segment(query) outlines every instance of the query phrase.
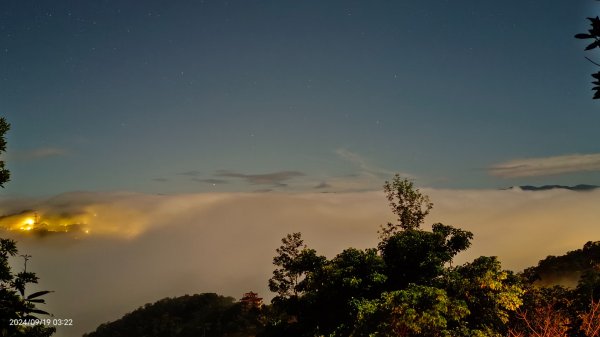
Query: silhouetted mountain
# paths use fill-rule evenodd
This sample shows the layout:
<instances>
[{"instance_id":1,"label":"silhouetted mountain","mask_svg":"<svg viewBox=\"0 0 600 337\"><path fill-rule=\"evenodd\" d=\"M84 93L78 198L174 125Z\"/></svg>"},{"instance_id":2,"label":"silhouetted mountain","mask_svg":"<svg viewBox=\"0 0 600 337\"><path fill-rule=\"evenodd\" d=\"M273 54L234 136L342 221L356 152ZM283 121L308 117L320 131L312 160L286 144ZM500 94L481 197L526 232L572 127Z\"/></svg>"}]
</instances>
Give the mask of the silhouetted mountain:
<instances>
[{"instance_id":1,"label":"silhouetted mountain","mask_svg":"<svg viewBox=\"0 0 600 337\"><path fill-rule=\"evenodd\" d=\"M600 186L583 184L573 186L557 185L553 185L533 186L529 185L519 186L520 189L526 191L541 191L555 189L565 189L573 191L590 191L599 188Z\"/></svg>"},{"instance_id":2,"label":"silhouetted mountain","mask_svg":"<svg viewBox=\"0 0 600 337\"><path fill-rule=\"evenodd\" d=\"M530 282L545 286L560 285L571 287L576 286L579 279L583 274L590 271L595 267L600 265L600 241L589 241L580 249L568 252L564 255L560 256L549 256L539 262L537 266L531 267L526 269L523 274Z\"/></svg>"},{"instance_id":3,"label":"silhouetted mountain","mask_svg":"<svg viewBox=\"0 0 600 337\"><path fill-rule=\"evenodd\" d=\"M258 325L259 308L248 308L231 297L225 297L212 293L205 294L187 295L175 298L166 298L151 304L147 304L113 322L102 324L93 332L85 334L82 337L130 337L134 336L157 337L246 337L255 336Z\"/></svg>"}]
</instances>

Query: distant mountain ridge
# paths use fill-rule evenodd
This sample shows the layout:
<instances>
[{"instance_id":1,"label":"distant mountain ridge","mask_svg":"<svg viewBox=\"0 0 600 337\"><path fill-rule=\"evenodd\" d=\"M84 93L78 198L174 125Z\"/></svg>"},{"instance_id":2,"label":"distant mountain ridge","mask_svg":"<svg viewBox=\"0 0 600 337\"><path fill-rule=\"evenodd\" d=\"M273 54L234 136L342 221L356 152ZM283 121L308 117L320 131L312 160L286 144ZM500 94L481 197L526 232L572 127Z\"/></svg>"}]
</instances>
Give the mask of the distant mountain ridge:
<instances>
[{"instance_id":1,"label":"distant mountain ridge","mask_svg":"<svg viewBox=\"0 0 600 337\"><path fill-rule=\"evenodd\" d=\"M550 185L536 186L530 185L514 186L507 189L519 188L524 191L542 191L556 189L565 189L573 191L589 191L594 190L600 187L600 186L595 185L583 184L579 184L574 186L558 185Z\"/></svg>"}]
</instances>

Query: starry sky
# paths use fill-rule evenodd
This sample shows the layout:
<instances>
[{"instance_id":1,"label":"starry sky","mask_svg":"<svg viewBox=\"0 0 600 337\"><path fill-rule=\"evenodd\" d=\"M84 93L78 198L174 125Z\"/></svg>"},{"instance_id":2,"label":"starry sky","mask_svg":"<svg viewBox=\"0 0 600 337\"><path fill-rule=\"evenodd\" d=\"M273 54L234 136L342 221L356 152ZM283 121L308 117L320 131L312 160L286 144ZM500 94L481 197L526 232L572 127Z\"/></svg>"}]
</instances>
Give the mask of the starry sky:
<instances>
[{"instance_id":1,"label":"starry sky","mask_svg":"<svg viewBox=\"0 0 600 337\"><path fill-rule=\"evenodd\" d=\"M593 2L537 1L374 1L147 1L106 1L4 1L0 21L0 112L12 124L6 161L14 176L4 193L22 195L45 195L74 190L128 190L158 193L217 191L324 190L330 191L380 188L382 181L398 171L426 186L450 188L497 188L527 183L600 184L599 106L591 100L590 74L595 67L584 59L585 42L572 36L587 29L586 17L594 13ZM534 160L525 165L552 167L533 174L510 171L523 165L517 160ZM567 168L555 173L550 169L572 154ZM509 172L495 170L509 165Z\"/></svg>"},{"instance_id":2,"label":"starry sky","mask_svg":"<svg viewBox=\"0 0 600 337\"><path fill-rule=\"evenodd\" d=\"M498 255L506 268L519 271L550 254L559 255L600 237L599 214L600 190L581 192L554 190L527 192L506 186L600 184L600 106L592 98L591 74L599 69L583 57L600 61L600 53L584 52L586 42L573 38L588 29L587 17L600 13L600 3L590 0L423 1L283 0L79 1L7 0L0 3L0 114L11 123L7 152L0 157L11 171L11 179L0 192L0 236L18 239L21 252L33 255L30 266L40 277L43 288L57 291L48 295L48 310L58 318L74 318L76 327L59 329L58 337L76 337L147 302L188 293L213 292L236 297L251 289L270 299L267 287L273 253L285 234L301 230L309 246L330 257L349 246L364 248L376 246L378 226L393 220L380 186L396 172L414 181L436 204L427 223L439 221L474 232L473 246L460 262L482 255ZM35 218L52 227L76 224L82 229L40 237L23 228Z\"/></svg>"},{"instance_id":3,"label":"starry sky","mask_svg":"<svg viewBox=\"0 0 600 337\"><path fill-rule=\"evenodd\" d=\"M378 189L395 171L415 180L419 185L443 188L500 188L522 184L600 184L599 105L591 99L590 74L595 67L584 59L585 42L572 37L588 28L586 18L599 9L593 1L434 1L146 1L103 1L3 1L0 15L0 112L11 124L8 153L4 157L13 178L2 192L6 195L48 195L75 190L96 191L122 190L155 193L222 191L338 191Z\"/></svg>"}]
</instances>

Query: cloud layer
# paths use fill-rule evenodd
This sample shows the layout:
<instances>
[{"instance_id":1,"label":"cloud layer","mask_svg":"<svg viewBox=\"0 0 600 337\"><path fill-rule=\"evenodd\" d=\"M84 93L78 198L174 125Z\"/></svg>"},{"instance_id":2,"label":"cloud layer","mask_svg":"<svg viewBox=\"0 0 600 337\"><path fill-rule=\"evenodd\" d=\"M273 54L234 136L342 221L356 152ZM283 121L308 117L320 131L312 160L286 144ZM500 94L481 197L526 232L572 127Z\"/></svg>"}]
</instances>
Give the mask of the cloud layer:
<instances>
[{"instance_id":1,"label":"cloud layer","mask_svg":"<svg viewBox=\"0 0 600 337\"><path fill-rule=\"evenodd\" d=\"M20 251L34 256L27 265L40 276L40 288L55 290L48 298L48 309L57 317L75 319L75 327L61 329L60 335L66 337L78 336L103 322L115 319L143 304L169 296L178 296L188 293L215 292L236 297L252 289L267 299L271 297L266 284L272 270L272 258L281 238L287 233L301 231L307 244L330 258L346 247L368 248L376 246L378 226L394 219L382 192L358 193L305 193L293 194L217 193L170 195L165 196L131 193L69 193L46 199L5 199L0 202L0 214L12 214L27 209L36 211L42 219L62 219L69 216L84 219L90 230L90 235L53 235L41 237L3 232L19 240ZM549 254L557 255L582 246L587 240L600 240L600 208L600 191L582 192L559 190L532 192L517 190L446 190L424 189L435 205L426 223L441 222L472 231L475 236L471 249L458 257L456 263L463 263L483 254L499 256L505 267L517 270L533 264ZM20 266L20 261L14 260L14 266Z\"/></svg>"},{"instance_id":2,"label":"cloud layer","mask_svg":"<svg viewBox=\"0 0 600 337\"><path fill-rule=\"evenodd\" d=\"M283 182L296 177L304 176L304 174L300 172L296 171L282 171L263 174L246 174L233 172L225 170L221 170L214 175L221 177L241 178L251 184L260 185L270 185L280 187L288 186Z\"/></svg>"},{"instance_id":3,"label":"cloud layer","mask_svg":"<svg viewBox=\"0 0 600 337\"><path fill-rule=\"evenodd\" d=\"M64 156L69 153L66 149L54 147L44 147L25 151L15 151L7 153L7 160L23 161L27 161L47 158L51 157Z\"/></svg>"},{"instance_id":4,"label":"cloud layer","mask_svg":"<svg viewBox=\"0 0 600 337\"><path fill-rule=\"evenodd\" d=\"M489 173L494 176L505 178L512 178L555 175L565 173L589 171L600 171L600 154L574 154L568 155L538 158L517 159L493 165L489 169Z\"/></svg>"},{"instance_id":5,"label":"cloud layer","mask_svg":"<svg viewBox=\"0 0 600 337\"><path fill-rule=\"evenodd\" d=\"M359 154L344 148L340 148L335 151L336 155L342 159L352 164L359 170L359 174L371 177L380 178L388 178L394 175L396 172L381 168L375 166L369 163L368 160ZM399 173L404 177L411 178L415 178L411 175L406 173Z\"/></svg>"}]
</instances>

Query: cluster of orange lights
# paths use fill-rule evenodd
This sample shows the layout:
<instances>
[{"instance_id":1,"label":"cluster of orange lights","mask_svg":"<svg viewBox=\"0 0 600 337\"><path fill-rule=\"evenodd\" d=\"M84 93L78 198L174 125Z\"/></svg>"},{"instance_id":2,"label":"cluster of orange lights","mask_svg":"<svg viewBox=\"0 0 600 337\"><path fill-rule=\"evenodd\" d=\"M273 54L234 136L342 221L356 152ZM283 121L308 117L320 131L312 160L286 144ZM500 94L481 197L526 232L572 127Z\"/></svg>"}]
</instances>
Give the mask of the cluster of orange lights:
<instances>
[{"instance_id":1,"label":"cluster of orange lights","mask_svg":"<svg viewBox=\"0 0 600 337\"><path fill-rule=\"evenodd\" d=\"M35 220L31 218L27 218L23 223L23 225L19 228L24 231L29 231L33 229L35 224Z\"/></svg>"},{"instance_id":2,"label":"cluster of orange lights","mask_svg":"<svg viewBox=\"0 0 600 337\"><path fill-rule=\"evenodd\" d=\"M35 217L28 216L11 225L5 226L5 229L12 231L18 231L24 233L59 233L78 232L82 232L86 234L90 233L90 229L83 227L83 223L61 224L53 224L46 221L40 223L36 213Z\"/></svg>"}]
</instances>

